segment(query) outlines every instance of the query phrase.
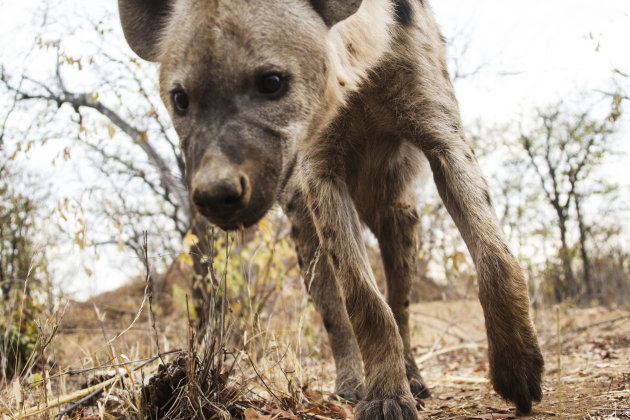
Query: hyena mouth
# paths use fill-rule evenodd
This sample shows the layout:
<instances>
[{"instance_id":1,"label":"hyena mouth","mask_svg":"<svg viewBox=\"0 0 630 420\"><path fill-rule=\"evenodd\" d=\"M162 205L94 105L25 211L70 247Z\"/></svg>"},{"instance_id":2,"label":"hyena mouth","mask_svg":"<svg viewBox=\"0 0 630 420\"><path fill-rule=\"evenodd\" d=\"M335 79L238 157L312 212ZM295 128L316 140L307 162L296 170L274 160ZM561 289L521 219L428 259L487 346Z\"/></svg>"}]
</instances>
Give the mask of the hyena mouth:
<instances>
[{"instance_id":1,"label":"hyena mouth","mask_svg":"<svg viewBox=\"0 0 630 420\"><path fill-rule=\"evenodd\" d=\"M197 207L198 212L205 217L209 221L223 230L228 231L240 230L254 225L263 218L269 209L265 207L261 208L253 208L251 207L234 212L230 214L218 215L210 209L206 207Z\"/></svg>"}]
</instances>

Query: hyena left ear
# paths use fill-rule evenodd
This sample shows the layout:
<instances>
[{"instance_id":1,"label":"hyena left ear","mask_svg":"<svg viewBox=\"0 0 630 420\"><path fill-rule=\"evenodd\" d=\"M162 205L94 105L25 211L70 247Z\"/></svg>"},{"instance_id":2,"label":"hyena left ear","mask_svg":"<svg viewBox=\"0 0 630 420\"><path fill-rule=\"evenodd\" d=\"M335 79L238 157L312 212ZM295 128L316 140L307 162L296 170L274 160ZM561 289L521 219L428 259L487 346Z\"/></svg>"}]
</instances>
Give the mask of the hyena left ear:
<instances>
[{"instance_id":1,"label":"hyena left ear","mask_svg":"<svg viewBox=\"0 0 630 420\"><path fill-rule=\"evenodd\" d=\"M330 27L340 21L345 19L355 13L358 9L362 2L362 0L310 0L313 7L320 15L326 24Z\"/></svg>"},{"instance_id":2,"label":"hyena left ear","mask_svg":"<svg viewBox=\"0 0 630 420\"><path fill-rule=\"evenodd\" d=\"M158 46L160 34L166 23L170 13L172 0L118 0L119 13L124 34L127 41L132 50L142 58L148 61L157 61L159 58Z\"/></svg>"}]
</instances>

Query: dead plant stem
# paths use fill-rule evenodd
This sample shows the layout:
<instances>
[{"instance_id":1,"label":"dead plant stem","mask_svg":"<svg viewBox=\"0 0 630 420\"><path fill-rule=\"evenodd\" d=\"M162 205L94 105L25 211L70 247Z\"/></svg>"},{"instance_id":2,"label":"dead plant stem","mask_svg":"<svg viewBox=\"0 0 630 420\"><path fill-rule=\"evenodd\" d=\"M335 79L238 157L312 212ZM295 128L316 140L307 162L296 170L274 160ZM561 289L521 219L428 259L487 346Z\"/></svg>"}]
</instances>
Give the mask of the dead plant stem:
<instances>
[{"instance_id":1,"label":"dead plant stem","mask_svg":"<svg viewBox=\"0 0 630 420\"><path fill-rule=\"evenodd\" d=\"M557 377L558 411L559 415L562 420L563 416L563 400L562 377L561 351L562 347L561 343L562 341L561 335L560 320L560 307L556 305L557 346Z\"/></svg>"}]
</instances>

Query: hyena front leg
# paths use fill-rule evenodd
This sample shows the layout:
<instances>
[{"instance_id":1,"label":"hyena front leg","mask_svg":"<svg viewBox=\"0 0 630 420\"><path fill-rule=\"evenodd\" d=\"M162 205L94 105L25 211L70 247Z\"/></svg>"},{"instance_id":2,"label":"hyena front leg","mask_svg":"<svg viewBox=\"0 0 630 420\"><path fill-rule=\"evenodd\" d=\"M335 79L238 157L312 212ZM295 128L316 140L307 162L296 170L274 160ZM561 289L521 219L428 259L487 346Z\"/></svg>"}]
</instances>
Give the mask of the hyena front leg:
<instances>
[{"instance_id":1,"label":"hyena front leg","mask_svg":"<svg viewBox=\"0 0 630 420\"><path fill-rule=\"evenodd\" d=\"M542 399L541 380L544 364L533 325L529 315L529 299L526 281L518 262L511 252L493 208L488 188L470 145L462 133L456 105L448 101L448 95L443 95L444 103L422 103L422 110L425 126L416 131L422 133L417 141L430 162L435 182L442 199L464 239L477 268L480 301L485 315L490 366L490 375L494 388L502 397L515 403L519 412L526 413L531 411L532 402ZM431 109L439 112L434 116L430 116Z\"/></svg>"},{"instance_id":2,"label":"hyena front leg","mask_svg":"<svg viewBox=\"0 0 630 420\"><path fill-rule=\"evenodd\" d=\"M431 394L423 380L412 353L410 343L409 310L411 285L412 277L417 274L416 263L416 233L415 229L418 222L418 215L412 200L402 202L395 198L384 203L389 207L379 208L368 223L379 242L387 283L387 301L393 312L404 345L406 374L409 381L411 392L417 398L428 398ZM394 203L398 203L399 209Z\"/></svg>"},{"instance_id":3,"label":"hyena front leg","mask_svg":"<svg viewBox=\"0 0 630 420\"><path fill-rule=\"evenodd\" d=\"M302 188L314 220L322 251L332 266L343 295L348 313L363 359L365 373L366 399L357 405L355 415L356 420L405 420L418 418L414 400L410 392L406 376L403 344L392 312L378 290L368 260L362 237L359 218L345 183L337 171L342 165L334 165L335 153L328 150L309 150L302 159L301 166Z\"/></svg>"},{"instance_id":4,"label":"hyena front leg","mask_svg":"<svg viewBox=\"0 0 630 420\"><path fill-rule=\"evenodd\" d=\"M336 374L335 395L348 400L359 401L364 397L363 372L359 349L347 313L341 292L332 272L326 255L321 253L316 230L310 213L307 208L302 194L297 186L289 185L286 202L283 207L292 224L291 235L296 244L299 264L306 288L323 320L328 336L336 367Z\"/></svg>"}]
</instances>

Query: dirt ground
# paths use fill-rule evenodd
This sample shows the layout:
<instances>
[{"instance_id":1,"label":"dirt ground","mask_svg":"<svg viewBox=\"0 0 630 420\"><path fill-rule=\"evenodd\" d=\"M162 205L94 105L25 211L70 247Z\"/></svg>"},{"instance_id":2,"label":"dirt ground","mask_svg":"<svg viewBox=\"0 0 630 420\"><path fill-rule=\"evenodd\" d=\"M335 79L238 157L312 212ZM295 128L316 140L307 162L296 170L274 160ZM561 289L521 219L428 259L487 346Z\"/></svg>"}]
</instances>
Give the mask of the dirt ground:
<instances>
[{"instance_id":1,"label":"dirt ground","mask_svg":"<svg viewBox=\"0 0 630 420\"><path fill-rule=\"evenodd\" d=\"M534 406L531 418L540 419L552 417L583 418L630 418L630 313L626 310L599 307L587 308L570 308L563 306L556 312L555 308L535 311L534 316L545 358L544 395L542 402ZM425 400L424 418L467 418L494 419L514 416L514 410L494 392L487 380L488 371L482 310L477 300L452 302L435 302L413 305L412 317L415 327L414 342L418 344L419 360L428 343L434 343L443 333L442 347L454 347L459 349L430 358L424 362L422 368L425 379L432 389L433 397ZM558 352L557 314L560 318L561 344ZM448 332L443 334L450 322Z\"/></svg>"},{"instance_id":2,"label":"dirt ground","mask_svg":"<svg viewBox=\"0 0 630 420\"><path fill-rule=\"evenodd\" d=\"M544 397L541 403L535 405L531 418L540 419L554 417L601 419L630 418L630 309L602 307L580 308L563 305L558 308L550 307L533 312L545 359ZM306 298L297 298L301 285L298 280L281 291L271 315L261 317L266 329L263 348L251 348L227 382L232 386L239 383L243 390L238 417L247 419L353 419L352 408L349 404L328 402L327 396L333 391L334 367L321 321ZM514 409L494 393L487 379L488 367L482 311L477 300L420 302L411 306L412 338L417 359L433 396L419 403L421 418L503 419L515 417ZM124 287L120 293L108 294L94 300L100 308L97 312L92 304L73 304L68 311L49 360L53 366L50 373L94 366L111 365L112 355L124 355L125 360L136 360L156 354L155 343L160 343L162 351L186 347L187 321L176 304L173 312L180 315L158 316L155 331L145 316L140 316L130 330L124 331L133 322L144 288L138 285ZM136 372L131 384L120 385L122 391L113 388L60 417L66 419L126 418L130 409L120 410L121 403L133 406L133 394L125 393L147 380L157 371L158 360ZM52 379L49 392L55 399L107 379L108 368ZM15 408L17 391L1 393L0 418L23 418ZM294 408L273 409L268 390L271 385L276 396L302 394ZM25 391L22 396L24 413L31 406L41 406L41 393ZM57 415L65 404L48 413ZM254 363L247 363L247 357L259 364L253 372ZM558 317L561 341L558 347ZM174 355L164 359L174 360Z\"/></svg>"}]
</instances>

